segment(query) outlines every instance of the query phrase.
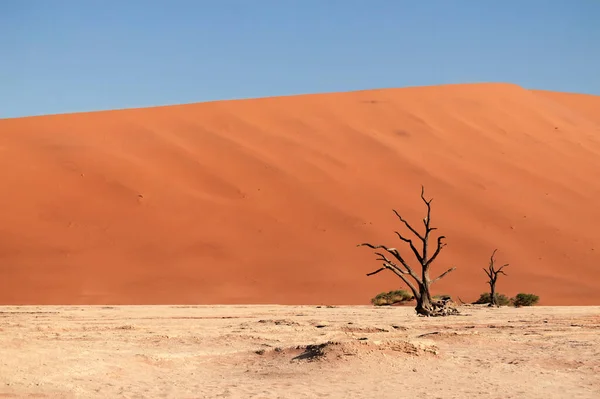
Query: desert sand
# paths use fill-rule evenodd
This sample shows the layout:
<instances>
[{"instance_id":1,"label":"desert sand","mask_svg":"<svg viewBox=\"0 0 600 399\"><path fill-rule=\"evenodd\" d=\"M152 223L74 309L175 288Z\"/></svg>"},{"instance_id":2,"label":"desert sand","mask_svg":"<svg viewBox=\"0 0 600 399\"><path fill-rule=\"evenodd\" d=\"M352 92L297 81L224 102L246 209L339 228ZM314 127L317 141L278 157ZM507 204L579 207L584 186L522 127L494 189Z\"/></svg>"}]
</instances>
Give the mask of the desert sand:
<instances>
[{"instance_id":1,"label":"desert sand","mask_svg":"<svg viewBox=\"0 0 600 399\"><path fill-rule=\"evenodd\" d=\"M322 307L310 306L164 306L0 307L0 397L103 398L326 398L461 398L533 399L600 398L600 307L548 307L491 309L484 307L461 307L462 316L439 318L418 318L410 307L376 308L365 306Z\"/></svg>"},{"instance_id":2,"label":"desert sand","mask_svg":"<svg viewBox=\"0 0 600 399\"><path fill-rule=\"evenodd\" d=\"M600 97L533 91L509 84L469 84L295 96L0 120L0 304L365 304L377 293L403 286L390 272L366 278L365 274L379 267L371 250L355 246L364 241L402 247L392 231L401 228L391 209L418 225L425 210L419 198L421 183L433 201L432 222L449 243L431 269L434 274L454 265L458 268L435 286L433 291L472 301L487 289L482 268L496 247L498 263L509 263L508 277L500 279L497 290L508 295L526 291L540 295L542 305L588 305L600 303L600 249L598 245L600 213Z\"/></svg>"}]
</instances>

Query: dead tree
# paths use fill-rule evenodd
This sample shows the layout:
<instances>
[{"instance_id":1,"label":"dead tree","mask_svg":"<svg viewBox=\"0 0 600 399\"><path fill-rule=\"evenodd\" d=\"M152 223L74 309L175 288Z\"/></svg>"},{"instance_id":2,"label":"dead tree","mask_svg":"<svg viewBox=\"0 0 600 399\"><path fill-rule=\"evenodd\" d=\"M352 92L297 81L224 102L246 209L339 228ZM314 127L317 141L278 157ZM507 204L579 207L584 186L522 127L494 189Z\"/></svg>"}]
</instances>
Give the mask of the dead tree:
<instances>
[{"instance_id":1,"label":"dead tree","mask_svg":"<svg viewBox=\"0 0 600 399\"><path fill-rule=\"evenodd\" d=\"M490 258L490 262L488 268L482 268L488 277L488 283L490 287L490 302L489 306L499 306L498 299L496 293L496 284L499 274L507 274L502 270L509 265L505 264L496 270L495 267L495 263L494 256L497 250L496 248L492 254Z\"/></svg>"},{"instance_id":2,"label":"dead tree","mask_svg":"<svg viewBox=\"0 0 600 399\"><path fill-rule=\"evenodd\" d=\"M397 249L381 245L375 245L364 243L358 245L381 251L374 252L382 263L381 268L366 275L370 276L376 274L386 269L392 271L410 288L416 301L416 310L418 314L425 316L440 316L459 313L456 309L451 307L446 301L433 301L430 292L430 286L454 270L455 266L449 269L434 279L430 278L429 271L432 264L436 259L445 245L444 240L445 236L441 235L437 239L437 245L431 256L429 249L430 234L437 228L431 226L431 205L432 199L427 200L424 195L424 188L422 185L421 198L427 209L426 217L422 220L425 228L424 233L420 233L414 228L395 210L392 211L411 233L415 235L422 245L420 249L416 247L412 239L406 237L397 231L395 233L399 239L408 245L418 262L420 270L415 270Z\"/></svg>"}]
</instances>

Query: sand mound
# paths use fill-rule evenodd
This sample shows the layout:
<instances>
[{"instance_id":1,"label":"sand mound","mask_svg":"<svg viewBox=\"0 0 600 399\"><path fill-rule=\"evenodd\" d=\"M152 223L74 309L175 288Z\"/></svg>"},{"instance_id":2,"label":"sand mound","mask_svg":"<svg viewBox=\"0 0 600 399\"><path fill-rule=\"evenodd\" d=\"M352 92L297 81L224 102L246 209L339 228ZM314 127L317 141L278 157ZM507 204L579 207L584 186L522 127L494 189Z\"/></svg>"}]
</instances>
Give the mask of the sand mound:
<instances>
[{"instance_id":1,"label":"sand mound","mask_svg":"<svg viewBox=\"0 0 600 399\"><path fill-rule=\"evenodd\" d=\"M398 279L389 272L366 278L377 266L372 252L355 244L366 241L400 246L392 231L400 227L391 211L393 207L415 224L424 216L419 194L421 183L434 200L432 222L449 242L431 273L456 265L457 269L434 288L469 302L487 289L482 269L494 248L498 248L497 262L510 263L509 276L499 281L498 290L510 296L522 291L540 294L542 304L591 304L600 302L600 253L597 224L600 219L600 124L597 97L529 91L514 85L484 84L381 90L207 103L155 108L0 120L0 304L280 303L285 304L367 304L376 293L402 287Z\"/></svg>"},{"instance_id":2,"label":"sand mound","mask_svg":"<svg viewBox=\"0 0 600 399\"><path fill-rule=\"evenodd\" d=\"M347 358L348 357L356 357L360 358L384 353L388 354L422 356L425 355L437 355L438 350L435 344L431 342L411 342L403 340L388 340L372 341L365 339L350 341L329 341L317 344L299 345L287 348L276 348L267 350L263 349L256 351L255 353L268 359L279 359L292 362L308 362L325 361L329 362Z\"/></svg>"}]
</instances>

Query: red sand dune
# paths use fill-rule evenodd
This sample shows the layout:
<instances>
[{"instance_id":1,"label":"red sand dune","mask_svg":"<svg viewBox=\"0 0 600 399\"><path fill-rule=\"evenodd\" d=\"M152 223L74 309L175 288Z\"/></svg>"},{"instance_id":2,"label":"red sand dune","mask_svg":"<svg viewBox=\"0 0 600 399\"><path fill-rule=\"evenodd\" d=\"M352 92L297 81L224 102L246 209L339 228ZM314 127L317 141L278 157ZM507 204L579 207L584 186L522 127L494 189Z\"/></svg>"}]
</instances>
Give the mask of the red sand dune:
<instances>
[{"instance_id":1,"label":"red sand dune","mask_svg":"<svg viewBox=\"0 0 600 399\"><path fill-rule=\"evenodd\" d=\"M498 291L511 295L521 291L540 294L543 305L600 304L600 97L532 91L508 84L477 84L380 90L206 103L175 106L0 120L0 304L93 304L214 303L363 304L378 292L403 286L390 271L366 278L365 274L379 267L371 250L355 246L364 240L403 248L392 232L401 227L393 214L392 207L418 225L425 209L419 198L421 183L433 200L432 222L447 238L448 244L432 268L433 275L455 264L458 269L436 285L434 291L472 300L487 289L483 270L493 249L498 247L497 262L511 264L498 282Z\"/></svg>"}]
</instances>

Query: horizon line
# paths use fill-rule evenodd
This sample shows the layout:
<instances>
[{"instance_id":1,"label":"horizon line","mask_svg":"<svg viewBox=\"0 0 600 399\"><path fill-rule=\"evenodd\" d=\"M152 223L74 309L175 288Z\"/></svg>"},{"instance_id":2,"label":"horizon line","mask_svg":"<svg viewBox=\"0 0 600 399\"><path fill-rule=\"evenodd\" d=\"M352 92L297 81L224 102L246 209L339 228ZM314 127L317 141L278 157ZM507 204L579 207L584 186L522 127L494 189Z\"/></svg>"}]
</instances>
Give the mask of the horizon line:
<instances>
[{"instance_id":1,"label":"horizon line","mask_svg":"<svg viewBox=\"0 0 600 399\"><path fill-rule=\"evenodd\" d=\"M394 90L456 86L501 85L515 86L528 91L537 91L599 97L600 95L587 93L542 89L528 88L515 83L498 81L482 81L478 82L449 83L424 85L392 86L334 91L300 92L288 94L258 96L244 97L234 97L200 101L176 103L167 103L151 105L132 106L117 108L104 108L82 111L70 111L51 113L30 114L26 115L10 117L0 117L0 121L30 118L37 118L57 116L88 114L107 112L115 112L131 110L151 109L173 107L189 105L218 103L221 102L233 102L298 97L352 93L366 92L371 91Z\"/></svg>"}]
</instances>

